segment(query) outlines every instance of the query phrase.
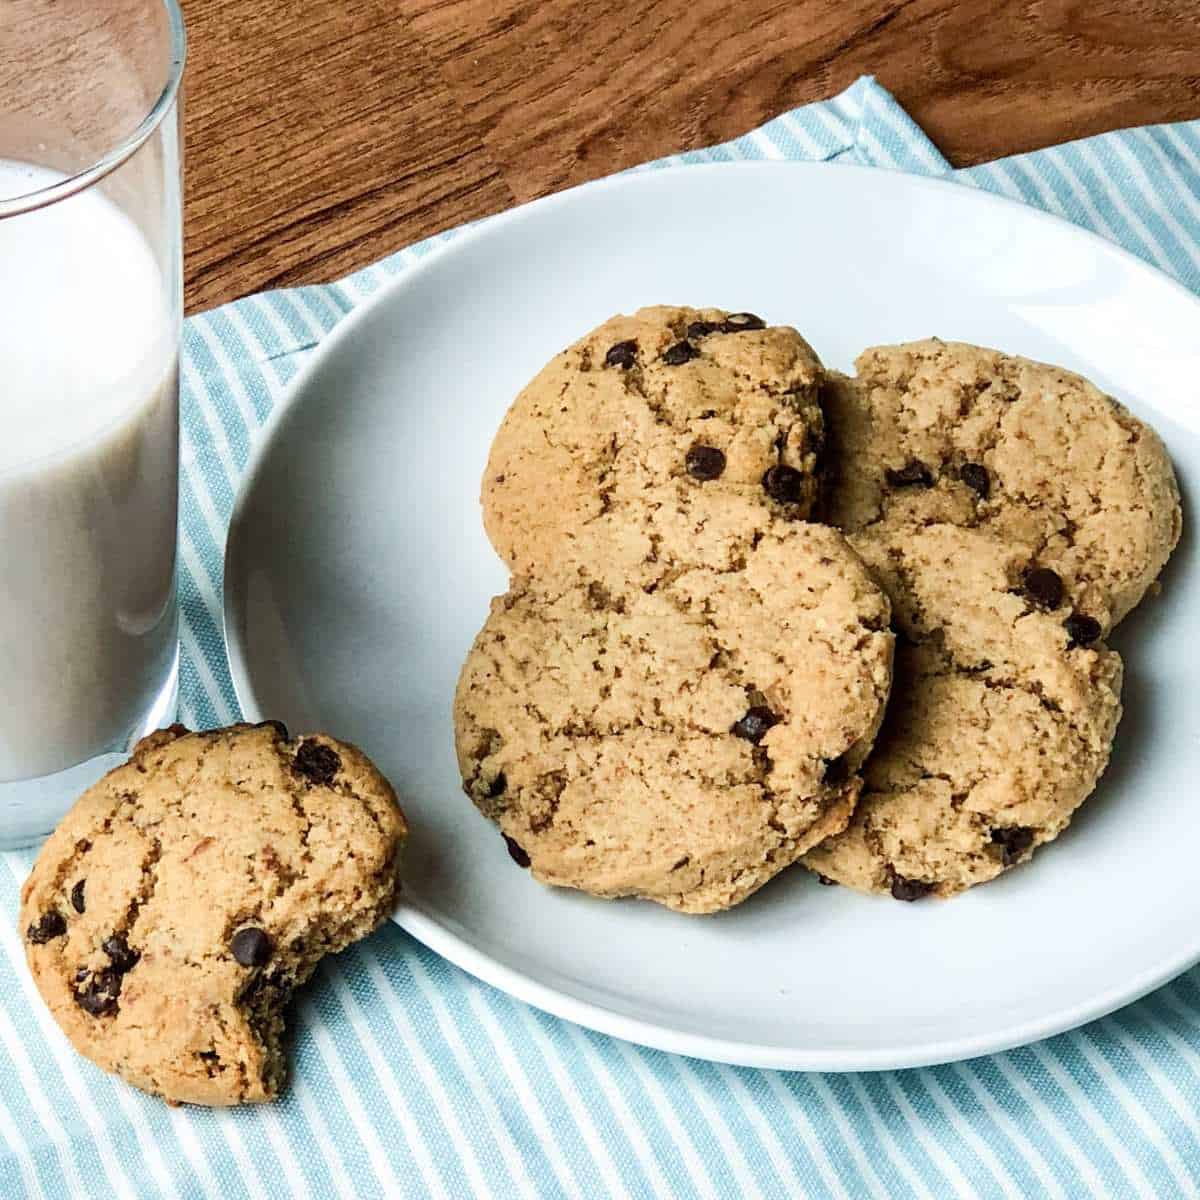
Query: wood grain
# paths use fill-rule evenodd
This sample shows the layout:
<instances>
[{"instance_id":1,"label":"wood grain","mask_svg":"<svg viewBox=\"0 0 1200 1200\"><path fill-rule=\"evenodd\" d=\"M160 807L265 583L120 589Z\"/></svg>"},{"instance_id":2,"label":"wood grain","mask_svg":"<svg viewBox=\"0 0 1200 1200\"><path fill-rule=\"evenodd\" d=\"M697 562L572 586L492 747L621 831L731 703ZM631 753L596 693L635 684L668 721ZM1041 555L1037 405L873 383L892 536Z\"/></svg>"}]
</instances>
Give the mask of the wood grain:
<instances>
[{"instance_id":1,"label":"wood grain","mask_svg":"<svg viewBox=\"0 0 1200 1200\"><path fill-rule=\"evenodd\" d=\"M207 307L265 287L331 279L439 230L648 159L734 137L785 109L832 94L869 72L890 89L956 165L965 165L1121 126L1200 117L1200 7L1195 0L756 0L643 0L305 0L184 0L191 44L187 91L187 296L190 309Z\"/></svg>"},{"instance_id":2,"label":"wood grain","mask_svg":"<svg viewBox=\"0 0 1200 1200\"><path fill-rule=\"evenodd\" d=\"M186 159L185 258L188 308L204 308L261 288L335 278L420 237L513 203L507 185L403 16L389 0L342 0L297 4L282 0L184 0L191 42L185 101Z\"/></svg>"}]
</instances>

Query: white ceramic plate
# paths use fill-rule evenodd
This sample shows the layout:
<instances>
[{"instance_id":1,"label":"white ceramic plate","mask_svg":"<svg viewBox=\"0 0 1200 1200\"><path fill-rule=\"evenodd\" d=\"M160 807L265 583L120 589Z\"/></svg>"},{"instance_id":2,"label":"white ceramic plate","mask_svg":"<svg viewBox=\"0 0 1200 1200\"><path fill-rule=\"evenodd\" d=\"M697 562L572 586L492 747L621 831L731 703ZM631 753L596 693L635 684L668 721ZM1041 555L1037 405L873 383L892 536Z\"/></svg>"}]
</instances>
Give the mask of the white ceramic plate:
<instances>
[{"instance_id":1,"label":"white ceramic plate","mask_svg":"<svg viewBox=\"0 0 1200 1200\"><path fill-rule=\"evenodd\" d=\"M253 464L234 515L226 560L226 623L234 684L250 717L280 716L297 730L324 728L362 744L396 783L413 823L405 899L395 919L417 938L474 974L536 1005L600 1030L673 1051L752 1065L829 1071L929 1064L1006 1048L1066 1029L1133 999L1200 959L1196 861L1200 838L1200 647L1195 544L1186 539L1164 575L1164 592L1122 625L1114 644L1127 654L1126 709L1112 768L1071 829L1032 864L950 903L902 904L823 887L795 868L729 914L685 918L644 902L604 902L540 886L510 862L501 838L461 794L452 745L451 701L459 665L506 575L483 535L476 496L490 440L511 398L551 355L609 315L651 303L715 305L797 325L831 366L846 369L863 345L935 335L995 345L1083 371L1160 429L1185 484L1200 476L1200 303L1176 284L1104 241L1035 211L952 183L847 166L764 163L698 166L628 175L519 208L448 244L342 322L294 384Z\"/></svg>"}]
</instances>

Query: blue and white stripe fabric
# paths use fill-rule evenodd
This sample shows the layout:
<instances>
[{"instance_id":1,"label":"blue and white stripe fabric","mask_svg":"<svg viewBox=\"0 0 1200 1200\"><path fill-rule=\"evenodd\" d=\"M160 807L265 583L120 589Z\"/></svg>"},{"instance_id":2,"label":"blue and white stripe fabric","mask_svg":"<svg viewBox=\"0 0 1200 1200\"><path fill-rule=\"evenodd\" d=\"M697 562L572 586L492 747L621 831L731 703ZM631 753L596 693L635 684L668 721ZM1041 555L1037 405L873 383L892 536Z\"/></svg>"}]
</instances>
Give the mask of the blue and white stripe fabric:
<instances>
[{"instance_id":1,"label":"blue and white stripe fabric","mask_svg":"<svg viewBox=\"0 0 1200 1200\"><path fill-rule=\"evenodd\" d=\"M1107 1019L1023 1050L933 1069L854 1075L820 1075L735 1069L641 1049L542 1014L469 977L390 926L322 968L294 1014L294 1073L288 1097L273 1106L226 1112L167 1108L99 1072L75 1056L36 998L13 924L30 854L0 855L0 1048L0 1196L257 1197L572 1197L830 1197L943 1200L948 1197L1200 1197L1200 968ZM451 233L407 249L339 283L260 295L190 319L184 334L181 576L183 612L182 719L198 728L238 718L222 645L220 601L224 534L238 482L264 421L289 380L339 319L391 276L402 272ZM1200 122L1119 132L958 172L962 182L1024 200L1096 230L1200 291ZM882 88L864 78L836 99L791 112L726 145L669 159L667 163L749 158L840 159L931 174L949 174L948 163Z\"/></svg>"}]
</instances>

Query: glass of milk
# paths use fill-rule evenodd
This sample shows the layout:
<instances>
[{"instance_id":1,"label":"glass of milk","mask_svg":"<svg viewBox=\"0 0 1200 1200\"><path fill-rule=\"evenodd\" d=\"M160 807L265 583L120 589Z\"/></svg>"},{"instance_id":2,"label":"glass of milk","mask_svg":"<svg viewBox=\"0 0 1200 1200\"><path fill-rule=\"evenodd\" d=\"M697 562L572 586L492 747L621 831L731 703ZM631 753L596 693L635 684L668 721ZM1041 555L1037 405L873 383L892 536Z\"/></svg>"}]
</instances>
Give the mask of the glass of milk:
<instances>
[{"instance_id":1,"label":"glass of milk","mask_svg":"<svg viewBox=\"0 0 1200 1200\"><path fill-rule=\"evenodd\" d=\"M142 735L175 719L178 655L175 577L178 476L178 350L181 316L181 187L179 90L186 38L176 0L6 0L0 6L0 849L29 844L49 831L72 801Z\"/></svg>"}]
</instances>

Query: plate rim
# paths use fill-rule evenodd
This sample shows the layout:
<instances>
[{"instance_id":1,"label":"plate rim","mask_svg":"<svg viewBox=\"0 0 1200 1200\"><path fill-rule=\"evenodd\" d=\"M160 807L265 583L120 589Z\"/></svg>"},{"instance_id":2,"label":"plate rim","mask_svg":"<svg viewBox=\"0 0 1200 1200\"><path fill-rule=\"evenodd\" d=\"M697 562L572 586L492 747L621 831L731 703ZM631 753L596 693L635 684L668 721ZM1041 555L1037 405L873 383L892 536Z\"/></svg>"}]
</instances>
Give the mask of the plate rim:
<instances>
[{"instance_id":1,"label":"plate rim","mask_svg":"<svg viewBox=\"0 0 1200 1200\"><path fill-rule=\"evenodd\" d=\"M658 1050L745 1067L831 1072L886 1070L939 1065L1024 1046L1079 1027L1134 1002L1200 962L1200 930L1180 954L1075 1005L999 1029L942 1040L926 1039L903 1046L827 1049L796 1049L774 1044L710 1037L629 1015L546 984L485 952L404 895L390 918L416 940L476 978L543 1011L593 1030ZM231 510L223 556L222 621L225 652L235 696L247 720L263 720L238 629L229 569L238 529L283 420L324 365L370 314L439 266L443 258L463 252L478 240L546 209L569 203L582 191L615 190L670 175L736 172L778 174L836 170L877 177L882 168L865 164L819 161L750 160L637 167L544 196L474 222L391 278L338 321L283 390L268 418L257 431ZM1200 298L1178 280L1126 248L1081 225L1011 197L964 183L955 177L886 170L910 186L940 190L951 189L979 204L1020 213L1091 242L1098 252L1110 255L1172 290L1200 312Z\"/></svg>"}]
</instances>

